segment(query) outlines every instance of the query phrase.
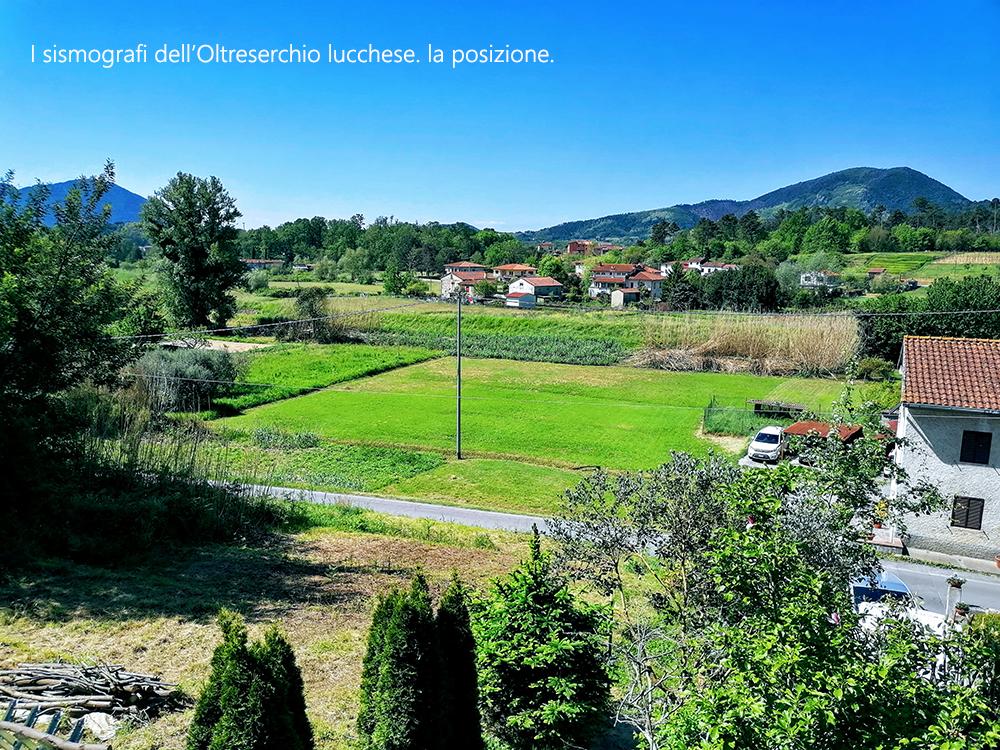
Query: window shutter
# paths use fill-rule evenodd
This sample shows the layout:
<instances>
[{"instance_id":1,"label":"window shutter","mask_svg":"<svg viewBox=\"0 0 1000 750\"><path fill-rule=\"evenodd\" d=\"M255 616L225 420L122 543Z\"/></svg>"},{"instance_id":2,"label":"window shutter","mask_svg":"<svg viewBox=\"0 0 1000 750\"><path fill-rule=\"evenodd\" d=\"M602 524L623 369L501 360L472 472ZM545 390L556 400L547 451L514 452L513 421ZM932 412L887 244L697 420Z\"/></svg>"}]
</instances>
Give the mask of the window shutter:
<instances>
[{"instance_id":1,"label":"window shutter","mask_svg":"<svg viewBox=\"0 0 1000 750\"><path fill-rule=\"evenodd\" d=\"M961 463L989 464L991 451L992 433L979 431L963 430L960 458Z\"/></svg>"},{"instance_id":2,"label":"window shutter","mask_svg":"<svg viewBox=\"0 0 1000 750\"><path fill-rule=\"evenodd\" d=\"M957 496L954 500L951 525L956 527L981 530L984 507L985 502L983 498L976 498Z\"/></svg>"}]
</instances>

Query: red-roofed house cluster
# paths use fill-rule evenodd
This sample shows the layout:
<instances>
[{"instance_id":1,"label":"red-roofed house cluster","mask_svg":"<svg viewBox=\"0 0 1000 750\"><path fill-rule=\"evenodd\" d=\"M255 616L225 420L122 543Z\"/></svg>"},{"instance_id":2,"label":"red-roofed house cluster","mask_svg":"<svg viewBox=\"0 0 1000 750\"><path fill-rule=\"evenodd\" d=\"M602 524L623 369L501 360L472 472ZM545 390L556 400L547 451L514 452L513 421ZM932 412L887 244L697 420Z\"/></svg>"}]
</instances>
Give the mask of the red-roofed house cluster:
<instances>
[{"instance_id":1,"label":"red-roofed house cluster","mask_svg":"<svg viewBox=\"0 0 1000 750\"><path fill-rule=\"evenodd\" d=\"M533 308L540 298L551 299L561 299L563 292L563 284L550 277L537 275L537 270L534 266L518 263L503 264L492 268L468 261L459 261L445 266L445 273L441 280L441 298L451 298L460 293L471 302L480 298L474 287L479 281L489 281L507 285L506 304L512 307Z\"/></svg>"}]
</instances>

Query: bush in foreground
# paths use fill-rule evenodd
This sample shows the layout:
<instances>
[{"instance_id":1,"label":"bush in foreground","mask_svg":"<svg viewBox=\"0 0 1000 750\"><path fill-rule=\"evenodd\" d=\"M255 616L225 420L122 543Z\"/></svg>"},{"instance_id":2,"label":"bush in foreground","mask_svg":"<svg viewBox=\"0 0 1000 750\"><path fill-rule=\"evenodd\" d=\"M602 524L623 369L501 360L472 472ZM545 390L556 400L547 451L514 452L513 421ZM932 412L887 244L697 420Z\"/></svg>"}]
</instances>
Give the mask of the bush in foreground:
<instances>
[{"instance_id":1,"label":"bush in foreground","mask_svg":"<svg viewBox=\"0 0 1000 750\"><path fill-rule=\"evenodd\" d=\"M374 613L362 669L360 707L357 726L364 750L478 750L483 747L478 708L475 663L475 643L472 637L464 589L455 578L444 596L435 617L426 578L417 574L407 592L394 591L381 598Z\"/></svg>"},{"instance_id":2,"label":"bush in foreground","mask_svg":"<svg viewBox=\"0 0 1000 750\"><path fill-rule=\"evenodd\" d=\"M565 580L555 573L549 556L541 551L537 529L529 558L505 580L498 581L491 597L487 600L475 620L481 702L484 719L490 733L514 750L555 750L570 747L586 747L607 718L609 707L609 680L604 664L602 634L604 619L601 610L576 601Z\"/></svg>"},{"instance_id":3,"label":"bush in foreground","mask_svg":"<svg viewBox=\"0 0 1000 750\"><path fill-rule=\"evenodd\" d=\"M188 734L187 750L269 750L274 747L286 750L311 750L314 746L312 731L306 715L302 678L290 645L276 628L270 628L262 641L248 644L246 629L241 617L224 609L218 619L224 640L216 649L212 658L212 672L196 706L194 718Z\"/></svg>"}]
</instances>

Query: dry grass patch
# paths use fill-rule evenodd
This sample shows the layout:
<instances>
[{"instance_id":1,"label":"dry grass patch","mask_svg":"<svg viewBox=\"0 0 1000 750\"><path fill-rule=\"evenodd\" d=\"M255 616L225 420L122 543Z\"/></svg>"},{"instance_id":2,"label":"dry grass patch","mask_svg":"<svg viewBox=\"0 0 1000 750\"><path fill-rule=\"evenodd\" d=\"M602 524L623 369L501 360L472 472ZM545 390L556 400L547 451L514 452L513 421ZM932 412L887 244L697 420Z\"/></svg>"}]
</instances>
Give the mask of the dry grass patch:
<instances>
[{"instance_id":1,"label":"dry grass patch","mask_svg":"<svg viewBox=\"0 0 1000 750\"><path fill-rule=\"evenodd\" d=\"M651 350L677 349L687 353L690 359L704 362L706 358L740 358L748 361L751 371L763 373L833 373L842 371L855 354L858 341L858 329L854 317L822 315L788 315L784 316L692 313L646 317L645 344Z\"/></svg>"},{"instance_id":2,"label":"dry grass patch","mask_svg":"<svg viewBox=\"0 0 1000 750\"><path fill-rule=\"evenodd\" d=\"M511 568L526 550L526 539L509 533L472 531L455 534L453 544L319 529L294 537L283 537L262 548L210 547L185 557L165 559L138 569L111 571L67 563L44 563L20 578L6 581L0 590L5 603L0 609L0 664L56 659L120 663L136 671L160 674L195 698L209 670L209 660L219 637L213 616L222 605L244 613L253 636L259 636L266 625L277 621L287 633L302 668L308 709L320 750L347 750L352 744L361 661L372 607L378 594L395 585L404 585L417 568L425 571L433 587L443 589L453 569L475 587ZM115 739L115 750L182 750L191 710L163 716L148 725L128 730ZM474 542L488 536L490 549Z\"/></svg>"}]
</instances>

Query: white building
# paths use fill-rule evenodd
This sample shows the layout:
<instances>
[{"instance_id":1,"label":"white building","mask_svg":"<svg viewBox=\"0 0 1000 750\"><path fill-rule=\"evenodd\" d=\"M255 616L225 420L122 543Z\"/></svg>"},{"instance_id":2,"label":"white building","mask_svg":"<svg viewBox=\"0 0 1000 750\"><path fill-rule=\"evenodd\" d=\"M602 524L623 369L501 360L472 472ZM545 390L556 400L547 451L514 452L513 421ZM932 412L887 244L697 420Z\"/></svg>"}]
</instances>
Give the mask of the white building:
<instances>
[{"instance_id":1,"label":"white building","mask_svg":"<svg viewBox=\"0 0 1000 750\"><path fill-rule=\"evenodd\" d=\"M536 304L536 298L534 294L526 292L514 292L506 294L505 303L507 307L526 309L534 308Z\"/></svg>"},{"instance_id":2,"label":"white building","mask_svg":"<svg viewBox=\"0 0 1000 750\"><path fill-rule=\"evenodd\" d=\"M906 518L907 543L910 547L991 559L1000 553L1000 340L908 336L904 339L901 370L903 378L902 396L896 435L907 442L896 450L896 461L907 473L910 482L925 480L935 485L949 502L946 511ZM894 496L901 490L893 486Z\"/></svg>"},{"instance_id":3,"label":"white building","mask_svg":"<svg viewBox=\"0 0 1000 750\"><path fill-rule=\"evenodd\" d=\"M651 270L645 269L633 274L627 278L627 288L639 290L646 290L652 299L657 300L661 299L662 295L662 286L664 277L661 273Z\"/></svg>"},{"instance_id":4,"label":"white building","mask_svg":"<svg viewBox=\"0 0 1000 750\"><path fill-rule=\"evenodd\" d=\"M822 270L816 271L808 271L800 274L800 287L808 289L829 288L834 288L840 285L842 280L839 274L830 271Z\"/></svg>"},{"instance_id":5,"label":"white building","mask_svg":"<svg viewBox=\"0 0 1000 750\"><path fill-rule=\"evenodd\" d=\"M557 299L562 297L563 291L563 285L556 280L550 277L524 277L518 279L510 284L508 290L509 294L522 293L526 293L534 295L536 299L541 298L550 298Z\"/></svg>"},{"instance_id":6,"label":"white building","mask_svg":"<svg viewBox=\"0 0 1000 750\"><path fill-rule=\"evenodd\" d=\"M493 275L499 281L509 283L519 278L531 276L534 276L537 270L534 266L517 263L510 263L497 266L493 269Z\"/></svg>"},{"instance_id":7,"label":"white building","mask_svg":"<svg viewBox=\"0 0 1000 750\"><path fill-rule=\"evenodd\" d=\"M478 271L455 271L445 274L441 279L441 287L440 296L443 298L451 298L457 295L459 289L464 289L466 297L470 299L473 297L473 287L478 281L485 280L487 276L485 271L480 270Z\"/></svg>"}]
</instances>

